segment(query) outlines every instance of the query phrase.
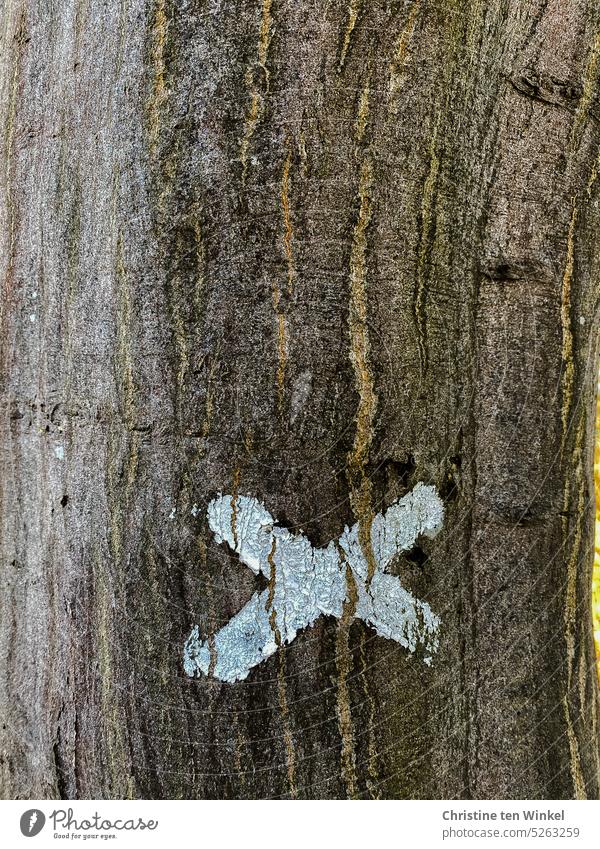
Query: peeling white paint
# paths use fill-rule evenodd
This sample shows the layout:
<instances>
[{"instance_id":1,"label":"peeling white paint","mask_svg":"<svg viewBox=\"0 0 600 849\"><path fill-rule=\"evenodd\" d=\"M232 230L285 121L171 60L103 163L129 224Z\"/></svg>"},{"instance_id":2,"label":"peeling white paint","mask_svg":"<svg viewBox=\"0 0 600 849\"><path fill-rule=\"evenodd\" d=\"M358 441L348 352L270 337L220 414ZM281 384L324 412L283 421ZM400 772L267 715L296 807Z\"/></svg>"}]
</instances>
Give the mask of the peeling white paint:
<instances>
[{"instance_id":1,"label":"peeling white paint","mask_svg":"<svg viewBox=\"0 0 600 849\"><path fill-rule=\"evenodd\" d=\"M58 445L54 447L53 451L56 458L62 461L63 460L65 455L64 451L64 447L62 445Z\"/></svg>"},{"instance_id":2,"label":"peeling white paint","mask_svg":"<svg viewBox=\"0 0 600 849\"><path fill-rule=\"evenodd\" d=\"M190 511L192 516L196 518L200 511L198 506L195 502Z\"/></svg>"},{"instance_id":3,"label":"peeling white paint","mask_svg":"<svg viewBox=\"0 0 600 849\"><path fill-rule=\"evenodd\" d=\"M201 640L198 626L194 626L185 644L183 656L185 672L190 676L210 673L224 682L244 680L252 668L276 652L278 643L290 643L301 629L311 626L321 614L340 617L348 594L346 566L350 566L358 594L355 617L362 619L381 636L396 641L413 653L419 645L425 650L425 663L431 663L431 653L437 650L439 619L426 602L417 599L401 585L399 578L386 573L385 569L397 553L410 549L420 534L434 537L443 523L443 505L435 487L419 483L413 490L374 519L371 530L371 543L377 568L368 586L368 565L359 541L357 524L344 530L340 538L321 549L314 548L306 537L276 526L275 519L257 499L241 496L234 500L230 495L216 497L208 506L208 522L217 542L226 542L255 574L262 573L271 583L262 593L255 593L250 600L211 640Z\"/></svg>"},{"instance_id":4,"label":"peeling white paint","mask_svg":"<svg viewBox=\"0 0 600 849\"><path fill-rule=\"evenodd\" d=\"M174 520L176 515L176 509L177 508L173 507L170 512L168 517L170 520Z\"/></svg>"},{"instance_id":5,"label":"peeling white paint","mask_svg":"<svg viewBox=\"0 0 600 849\"><path fill-rule=\"evenodd\" d=\"M30 314L29 319L31 323L34 323L36 320L36 315L34 314Z\"/></svg>"}]
</instances>

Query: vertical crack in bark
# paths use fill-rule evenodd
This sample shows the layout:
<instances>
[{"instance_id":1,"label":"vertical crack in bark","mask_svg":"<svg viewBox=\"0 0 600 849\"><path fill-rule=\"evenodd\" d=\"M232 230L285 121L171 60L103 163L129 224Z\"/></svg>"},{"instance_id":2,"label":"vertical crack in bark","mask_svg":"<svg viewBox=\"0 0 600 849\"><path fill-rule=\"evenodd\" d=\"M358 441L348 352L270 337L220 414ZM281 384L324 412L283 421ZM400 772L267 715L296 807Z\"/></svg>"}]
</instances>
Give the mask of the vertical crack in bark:
<instances>
[{"instance_id":1,"label":"vertical crack in bark","mask_svg":"<svg viewBox=\"0 0 600 849\"><path fill-rule=\"evenodd\" d=\"M209 435L211 427L214 409L213 388L217 366L217 359L215 358L211 364L208 374L204 411L204 416L201 429L201 433L204 440Z\"/></svg>"},{"instance_id":2,"label":"vertical crack in bark","mask_svg":"<svg viewBox=\"0 0 600 849\"><path fill-rule=\"evenodd\" d=\"M112 222L117 234L115 265L116 299L116 367L118 374L123 419L127 433L128 442L125 463L125 487L123 495L123 510L126 506L132 494L137 474L139 458L140 434L134 430L136 418L134 371L131 343L131 318L132 314L131 295L125 260L125 249L123 231L117 224L117 198L119 187L119 172L115 171L111 212Z\"/></svg>"},{"instance_id":3,"label":"vertical crack in bark","mask_svg":"<svg viewBox=\"0 0 600 849\"><path fill-rule=\"evenodd\" d=\"M128 0L120 0L120 7L118 25L118 30L119 36L117 50L115 60L114 78L118 79L121 73L125 46L127 34L127 10Z\"/></svg>"},{"instance_id":4,"label":"vertical crack in bark","mask_svg":"<svg viewBox=\"0 0 600 849\"><path fill-rule=\"evenodd\" d=\"M276 645L280 648L282 643L280 631L277 626L277 613L273 605L275 593L276 573L276 564L274 558L277 542L276 537L273 537L270 551L267 558L270 568L270 573L268 587L268 593L265 608L269 616L269 623L274 635Z\"/></svg>"},{"instance_id":5,"label":"vertical crack in bark","mask_svg":"<svg viewBox=\"0 0 600 849\"><path fill-rule=\"evenodd\" d=\"M234 547L237 551L238 545L237 522L238 511L237 508L237 501L239 493L239 487L241 479L241 475L242 471L241 466L237 466L234 471L232 486L231 506L232 510L231 519L231 525L234 544Z\"/></svg>"},{"instance_id":6,"label":"vertical crack in bark","mask_svg":"<svg viewBox=\"0 0 600 849\"><path fill-rule=\"evenodd\" d=\"M114 690L113 682L115 677L112 660L112 646L115 641L110 632L110 610L114 608L114 598L111 602L105 574L105 567L99 551L96 551L95 564L95 591L97 602L96 609L98 614L97 627L97 645L101 692L101 705L102 719L107 733L105 739L110 785L115 798L134 798L133 778L130 771L122 729L123 721L119 707L119 700Z\"/></svg>"},{"instance_id":7,"label":"vertical crack in bark","mask_svg":"<svg viewBox=\"0 0 600 849\"><path fill-rule=\"evenodd\" d=\"M276 281L273 284L272 298L277 328L277 369L276 373L277 395L277 403L280 415L283 409L286 370L287 362L287 337L285 316L282 309L281 302L282 295L279 285Z\"/></svg>"},{"instance_id":8,"label":"vertical crack in bark","mask_svg":"<svg viewBox=\"0 0 600 849\"><path fill-rule=\"evenodd\" d=\"M176 407L177 419L182 429L186 427L184 420L184 403L186 384L192 379L193 349L194 344L190 327L196 323L201 327L203 311L204 276L206 253L196 205L193 206L189 232L185 229L178 233L173 257L179 264L188 254L193 252L194 260L191 297L193 302L188 305L188 283L186 271L177 272L172 276L168 290L168 303L178 365L176 375Z\"/></svg>"},{"instance_id":9,"label":"vertical crack in bark","mask_svg":"<svg viewBox=\"0 0 600 849\"><path fill-rule=\"evenodd\" d=\"M422 373L427 370L428 360L426 314L426 294L428 279L428 266L431 247L432 232L434 228L435 205L439 167L439 161L436 150L438 131L441 117L438 113L430 144L430 159L429 170L424 183L421 206L421 223L418 252L417 277L414 301L414 312L420 361Z\"/></svg>"},{"instance_id":10,"label":"vertical crack in bark","mask_svg":"<svg viewBox=\"0 0 600 849\"><path fill-rule=\"evenodd\" d=\"M281 200L284 231L283 240L285 255L287 263L288 285L288 295L292 296L295 271L294 266L292 249L293 231L290 213L290 201L289 197L290 185L290 174L292 159L292 147L291 142L288 138L287 143L287 154L283 168L281 186Z\"/></svg>"},{"instance_id":11,"label":"vertical crack in bark","mask_svg":"<svg viewBox=\"0 0 600 849\"><path fill-rule=\"evenodd\" d=\"M594 100L597 96L597 88L600 69L600 30L596 35L590 49L583 78L583 85L582 94L578 104L572 127L570 142L571 149L575 150L579 143L583 128L589 116L590 108L593 104Z\"/></svg>"},{"instance_id":12,"label":"vertical crack in bark","mask_svg":"<svg viewBox=\"0 0 600 849\"><path fill-rule=\"evenodd\" d=\"M207 438L210 433L214 411L214 394L215 376L217 371L218 359L220 352L220 344L210 361L210 365L207 370L206 391L205 395L203 416L199 432L201 439L197 440L196 462L200 462L205 456L207 445Z\"/></svg>"},{"instance_id":13,"label":"vertical crack in bark","mask_svg":"<svg viewBox=\"0 0 600 849\"><path fill-rule=\"evenodd\" d=\"M234 752L234 760L235 766L242 790L245 791L247 786L246 777L246 771L243 769L242 756L243 747L249 743L245 738L241 727L239 717L237 711L234 714L234 725L236 737Z\"/></svg>"},{"instance_id":14,"label":"vertical crack in bark","mask_svg":"<svg viewBox=\"0 0 600 849\"><path fill-rule=\"evenodd\" d=\"M107 454L106 487L107 504L109 517L109 539L110 553L115 564L120 565L123 551L124 515L122 507L122 498L120 485L121 481L119 458L119 438L121 434L121 429L117 423L111 422L108 429L106 450Z\"/></svg>"},{"instance_id":15,"label":"vertical crack in bark","mask_svg":"<svg viewBox=\"0 0 600 849\"><path fill-rule=\"evenodd\" d=\"M600 686L600 390L600 375L596 375L595 434L594 459L595 514L595 541L594 564L592 588L593 618L593 630L597 664L597 677ZM595 740L596 734L597 711L593 710L593 717L594 727L593 734ZM597 756L600 760L600 748Z\"/></svg>"},{"instance_id":16,"label":"vertical crack in bark","mask_svg":"<svg viewBox=\"0 0 600 849\"><path fill-rule=\"evenodd\" d=\"M338 66L339 73L343 69L351 42L353 33L357 23L361 10L362 0L350 0L347 12L347 25L343 37Z\"/></svg>"},{"instance_id":17,"label":"vertical crack in bark","mask_svg":"<svg viewBox=\"0 0 600 849\"><path fill-rule=\"evenodd\" d=\"M370 83L370 73L366 80L360 96L356 124L356 141L360 144L363 139L368 121L369 113Z\"/></svg>"},{"instance_id":18,"label":"vertical crack in bark","mask_svg":"<svg viewBox=\"0 0 600 849\"><path fill-rule=\"evenodd\" d=\"M393 56L389 66L389 99L388 110L395 114L397 110L394 100L400 89L402 78L404 71L408 49L415 30L417 17L420 7L420 0L415 0L410 10L406 24L395 43Z\"/></svg>"},{"instance_id":19,"label":"vertical crack in bark","mask_svg":"<svg viewBox=\"0 0 600 849\"><path fill-rule=\"evenodd\" d=\"M272 21L271 12L272 0L263 0L261 15L261 22L259 36L257 55L259 64L264 70L267 76L267 81L269 75L266 63L271 36L271 25Z\"/></svg>"},{"instance_id":20,"label":"vertical crack in bark","mask_svg":"<svg viewBox=\"0 0 600 849\"><path fill-rule=\"evenodd\" d=\"M215 602L214 586L207 569L207 548L205 540L201 532L197 537L197 543L199 559L198 566L198 573L207 580L204 586L204 592L207 602L207 609L208 619L211 623L217 621L217 606ZM217 655L214 637L213 627L209 628L208 645L210 659L209 664L208 675L212 677L217 661ZM209 709L212 710L212 688L208 690L209 701Z\"/></svg>"},{"instance_id":21,"label":"vertical crack in bark","mask_svg":"<svg viewBox=\"0 0 600 849\"><path fill-rule=\"evenodd\" d=\"M6 305L11 304L12 286L12 273L15 249L16 219L15 206L12 191L12 165L14 146L15 125L19 78L22 55L22 48L25 31L25 12L22 8L19 18L15 36L17 47L9 87L9 93L4 131L4 185L7 222L8 247L6 252L7 266L4 279L4 295L0 303L0 328L4 329L4 316ZM5 42L7 39L10 16L7 13L6 19ZM3 340L5 335L3 331Z\"/></svg>"},{"instance_id":22,"label":"vertical crack in bark","mask_svg":"<svg viewBox=\"0 0 600 849\"><path fill-rule=\"evenodd\" d=\"M247 68L245 80L251 98L250 107L245 118L242 136L240 143L240 160L242 167L242 187L246 184L250 146L263 109L262 100L252 68ZM266 64L271 37L271 27L272 23L271 10L272 0L263 0L262 5L261 18L257 48L257 61L265 76L267 92L269 87L269 72Z\"/></svg>"},{"instance_id":23,"label":"vertical crack in bark","mask_svg":"<svg viewBox=\"0 0 600 849\"><path fill-rule=\"evenodd\" d=\"M124 242L122 230L119 228L117 237L116 254L116 281L117 285L116 356L120 380L121 396L123 411L123 419L128 430L132 430L135 420L133 365L131 353L131 298L124 257Z\"/></svg>"},{"instance_id":24,"label":"vertical crack in bark","mask_svg":"<svg viewBox=\"0 0 600 849\"><path fill-rule=\"evenodd\" d=\"M134 430L136 420L134 370L131 341L131 330L132 310L130 286L125 261L124 239L122 229L116 225L116 200L119 183L118 171L116 172L113 188L113 202L112 215L117 233L115 262L116 294L116 366L120 385L118 389L121 399L123 419L126 431L127 446L124 461L124 479L125 485L120 497L118 480L114 480L114 490L115 508L112 512L114 522L119 524L118 535L122 543L124 524L123 516L130 500L137 475L139 460L140 433Z\"/></svg>"},{"instance_id":25,"label":"vertical crack in bark","mask_svg":"<svg viewBox=\"0 0 600 849\"><path fill-rule=\"evenodd\" d=\"M574 377L575 370L573 355L573 338L571 308L571 292L574 269L574 237L578 213L574 197L568 233L566 261L562 280L561 299L562 353L562 437L561 452L564 450L568 432L569 419L572 405Z\"/></svg>"},{"instance_id":26,"label":"vertical crack in bark","mask_svg":"<svg viewBox=\"0 0 600 849\"><path fill-rule=\"evenodd\" d=\"M204 311L204 305L203 301L205 286L206 250L202 228L197 217L193 217L192 228L194 234L196 258L195 283L193 292L194 304L194 308L197 320L200 321Z\"/></svg>"},{"instance_id":27,"label":"vertical crack in bark","mask_svg":"<svg viewBox=\"0 0 600 849\"><path fill-rule=\"evenodd\" d=\"M363 685L363 692L368 708L367 737L367 785L370 794L373 799L381 798L381 792L377 788L379 783L378 758L376 743L375 721L376 709L375 701L369 689L367 673L368 668L366 646L367 641L366 630L361 633L360 649L361 669Z\"/></svg>"},{"instance_id":28,"label":"vertical crack in bark","mask_svg":"<svg viewBox=\"0 0 600 849\"><path fill-rule=\"evenodd\" d=\"M287 778L290 791L290 796L294 799L298 799L298 791L296 779L296 757L294 745L294 741L291 729L291 723L287 695L286 672L286 652L285 647L281 645L278 651L279 664L278 675L278 698L281 714L283 726L283 733L286 753Z\"/></svg>"},{"instance_id":29,"label":"vertical crack in bark","mask_svg":"<svg viewBox=\"0 0 600 849\"><path fill-rule=\"evenodd\" d=\"M174 201L177 207L177 182L181 151L181 138L173 135L170 127L166 127L165 139L175 142L159 152L159 142L164 121L163 114L170 98L176 104L178 95L167 86L167 52L173 41L169 36L169 27L172 23L167 14L169 8L165 0L155 0L149 39L150 69L152 73L151 91L146 105L149 155L152 167L156 168L157 212L157 226L162 235L170 234L168 250L169 262L162 267L166 289L169 325L172 334L174 382L173 400L176 419L179 427L183 428L185 389L190 371L190 336L188 329L189 313L199 306L198 288L202 283L203 244L195 204L186 220L186 226L181 225L183 216L172 207ZM196 262L194 286L190 303L188 283L184 260L193 255ZM171 82L176 82L172 69L168 69Z\"/></svg>"},{"instance_id":30,"label":"vertical crack in bark","mask_svg":"<svg viewBox=\"0 0 600 849\"><path fill-rule=\"evenodd\" d=\"M245 186L247 177L248 165L248 154L252 138L259 119L261 108L261 98L257 91L251 91L251 104L245 119L242 137L240 144L240 160L242 167L242 186ZM252 77L250 73L246 73L246 85L251 86Z\"/></svg>"},{"instance_id":31,"label":"vertical crack in bark","mask_svg":"<svg viewBox=\"0 0 600 849\"><path fill-rule=\"evenodd\" d=\"M347 592L336 633L336 664L338 672L337 701L337 708L339 727L341 739L341 773L345 783L348 799L358 799L354 732L349 693L348 678L352 671L352 655L349 644L349 633L355 615L358 599L358 592L351 566L346 562L346 578ZM345 556L339 544L338 549L341 558L345 562Z\"/></svg>"},{"instance_id":32,"label":"vertical crack in bark","mask_svg":"<svg viewBox=\"0 0 600 849\"><path fill-rule=\"evenodd\" d=\"M368 584L377 570L371 543L371 528L373 517L370 480L366 472L373 436L373 424L377 401L369 360L368 310L366 293L367 251L367 232L371 218L371 194L373 182L373 172L371 160L366 156L361 167L358 192L360 203L358 216L354 229L350 260L350 304L349 308L350 360L354 370L359 399L356 417L356 430L353 446L348 456L348 477L351 489L350 497L353 510L359 524L359 540L368 565Z\"/></svg>"},{"instance_id":33,"label":"vertical crack in bark","mask_svg":"<svg viewBox=\"0 0 600 849\"><path fill-rule=\"evenodd\" d=\"M170 279L168 290L168 300L171 317L171 324L177 360L177 368L175 376L176 384L176 405L178 422L182 425L182 408L185 384L189 366L189 340L184 319L184 305L186 298L181 274L177 270ZM179 258L185 256L188 249L187 233L178 231L174 247L174 257Z\"/></svg>"},{"instance_id":34,"label":"vertical crack in bark","mask_svg":"<svg viewBox=\"0 0 600 849\"><path fill-rule=\"evenodd\" d=\"M283 728L283 735L286 757L286 769L291 798L297 798L297 787L295 775L296 769L296 762L294 746L290 723L290 718L287 695L286 674L286 659L285 650L277 623L277 613L273 605L275 596L276 568L275 557L277 541L274 536L268 558L270 569L267 600L265 606L266 610L269 614L269 621L278 649L278 673L277 678L278 700Z\"/></svg>"},{"instance_id":35,"label":"vertical crack in bark","mask_svg":"<svg viewBox=\"0 0 600 849\"><path fill-rule=\"evenodd\" d=\"M283 244L287 267L287 292L290 297L292 293L295 272L292 251L292 244L293 232L290 214L289 190L290 186L290 172L292 160L292 152L291 141L287 139L287 153L283 166L280 193L283 227ZM273 286L272 298L277 326L277 347L278 361L276 378L278 411L282 416L285 396L285 383L287 364L287 357L288 335L286 318L282 306L282 292L275 275Z\"/></svg>"},{"instance_id":36,"label":"vertical crack in bark","mask_svg":"<svg viewBox=\"0 0 600 849\"><path fill-rule=\"evenodd\" d=\"M575 635L577 620L577 569L580 559L583 530L583 523L585 519L585 479L583 459L583 447L585 432L585 416L581 412L575 437L573 473L577 489L577 507L575 515L571 521L571 493L570 480L568 476L565 487L563 509L563 538L566 542L570 536L570 522L575 521L574 539L567 559L567 579L564 614L564 630L567 649L567 683L563 703L570 753L570 768L575 797L579 799L587 799L576 732L574 728L570 702L574 671L576 647Z\"/></svg>"},{"instance_id":37,"label":"vertical crack in bark","mask_svg":"<svg viewBox=\"0 0 600 849\"><path fill-rule=\"evenodd\" d=\"M166 14L166 0L157 0L154 11L151 33L151 61L153 72L152 91L147 107L148 113L149 147L151 156L155 155L157 149L161 122L161 112L166 101L167 97L165 81L165 65L164 54L167 36L168 20Z\"/></svg>"},{"instance_id":38,"label":"vertical crack in bark","mask_svg":"<svg viewBox=\"0 0 600 849\"><path fill-rule=\"evenodd\" d=\"M64 325L65 347L64 359L66 372L64 393L66 398L70 399L73 374L74 330L73 325L77 312L75 308L80 257L80 243L82 230L81 217L82 202L81 197L81 183L78 175L76 175L73 184L73 198L68 220L68 235L66 241L66 267L65 280L66 288Z\"/></svg>"}]
</instances>

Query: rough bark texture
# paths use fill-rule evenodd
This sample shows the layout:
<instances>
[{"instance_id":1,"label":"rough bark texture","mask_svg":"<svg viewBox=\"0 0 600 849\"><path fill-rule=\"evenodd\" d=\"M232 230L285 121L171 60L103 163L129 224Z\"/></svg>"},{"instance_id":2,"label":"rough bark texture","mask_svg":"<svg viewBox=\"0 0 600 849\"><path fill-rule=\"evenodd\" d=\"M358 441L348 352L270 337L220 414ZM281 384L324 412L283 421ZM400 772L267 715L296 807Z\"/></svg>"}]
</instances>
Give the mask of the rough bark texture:
<instances>
[{"instance_id":1,"label":"rough bark texture","mask_svg":"<svg viewBox=\"0 0 600 849\"><path fill-rule=\"evenodd\" d=\"M4 797L454 797L599 797L598 701L590 616L593 498L591 469L598 310L600 10L593 0L178 0L3 0L0 38L1 476L0 674L1 792ZM321 620L236 685L184 676L182 646L194 622L208 635L240 608L255 587L253 575L207 530L206 505L219 492L257 496L275 516L322 546L358 519L362 525L420 480L438 485L448 511L442 533L399 560L396 574L442 618L441 647L431 667L348 616Z\"/></svg>"}]
</instances>

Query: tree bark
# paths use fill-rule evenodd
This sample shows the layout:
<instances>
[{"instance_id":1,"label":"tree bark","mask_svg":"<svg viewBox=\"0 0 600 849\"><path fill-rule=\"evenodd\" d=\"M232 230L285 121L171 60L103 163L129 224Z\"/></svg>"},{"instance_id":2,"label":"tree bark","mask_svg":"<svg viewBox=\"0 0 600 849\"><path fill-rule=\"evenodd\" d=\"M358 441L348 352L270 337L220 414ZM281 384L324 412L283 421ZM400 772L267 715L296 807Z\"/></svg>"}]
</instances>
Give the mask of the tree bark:
<instances>
[{"instance_id":1,"label":"tree bark","mask_svg":"<svg viewBox=\"0 0 600 849\"><path fill-rule=\"evenodd\" d=\"M594 395L598 349L600 9L590 0L252 0L3 1L0 72L0 230L2 415L1 419L0 780L4 798L386 797L391 798L599 798L598 689L591 629ZM436 485L446 505L442 531L396 560L393 572L440 617L440 646L430 666L350 615L321 618L238 683L185 675L181 652L193 625L210 636L243 606L257 581L207 526L207 505L219 493L258 498L279 522L322 548L355 522L366 537L373 518L420 482Z\"/></svg>"}]
</instances>

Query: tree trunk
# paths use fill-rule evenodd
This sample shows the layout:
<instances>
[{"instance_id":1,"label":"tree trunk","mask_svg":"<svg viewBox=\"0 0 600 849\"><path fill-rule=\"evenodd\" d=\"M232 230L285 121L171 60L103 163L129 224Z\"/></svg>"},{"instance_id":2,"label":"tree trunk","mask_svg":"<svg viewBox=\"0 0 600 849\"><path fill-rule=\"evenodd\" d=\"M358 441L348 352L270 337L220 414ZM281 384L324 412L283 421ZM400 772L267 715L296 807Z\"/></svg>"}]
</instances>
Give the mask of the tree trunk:
<instances>
[{"instance_id":1,"label":"tree trunk","mask_svg":"<svg viewBox=\"0 0 600 849\"><path fill-rule=\"evenodd\" d=\"M598 691L591 628L594 394L597 359L600 102L600 10L591 0L254 0L3 1L0 56L2 349L0 662L1 794L7 798L386 797L390 798L599 797ZM374 519L421 482L436 488L445 503L442 530L394 559L387 571L439 618L439 647L429 659L361 621L351 565L342 609L307 626L239 681L216 677L214 636L261 585L235 552L210 530L206 510L221 493L235 506L258 500L280 525L343 562L340 536L354 525L368 566L367 591L377 568L371 546ZM186 674L183 648L195 624L211 653L209 673ZM266 591L273 605L276 571Z\"/></svg>"}]
</instances>

